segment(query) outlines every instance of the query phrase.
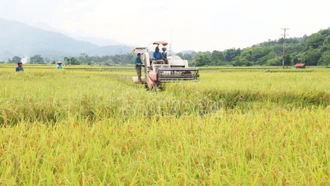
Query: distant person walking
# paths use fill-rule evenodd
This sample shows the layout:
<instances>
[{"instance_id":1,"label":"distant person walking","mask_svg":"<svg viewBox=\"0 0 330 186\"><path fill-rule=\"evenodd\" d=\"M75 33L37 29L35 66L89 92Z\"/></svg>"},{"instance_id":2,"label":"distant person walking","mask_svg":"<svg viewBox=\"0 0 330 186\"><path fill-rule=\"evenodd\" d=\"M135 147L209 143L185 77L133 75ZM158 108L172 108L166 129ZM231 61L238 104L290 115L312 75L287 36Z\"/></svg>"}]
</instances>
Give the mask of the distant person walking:
<instances>
[{"instance_id":1,"label":"distant person walking","mask_svg":"<svg viewBox=\"0 0 330 186\"><path fill-rule=\"evenodd\" d=\"M16 68L16 72L19 72L24 71L22 65L23 65L22 62L19 62L17 67Z\"/></svg>"},{"instance_id":2,"label":"distant person walking","mask_svg":"<svg viewBox=\"0 0 330 186\"><path fill-rule=\"evenodd\" d=\"M142 64L143 66L141 59L141 54L139 53L138 52L137 57L135 60L135 65L137 66L135 66L138 78L138 80L141 84L142 83L141 74Z\"/></svg>"}]
</instances>

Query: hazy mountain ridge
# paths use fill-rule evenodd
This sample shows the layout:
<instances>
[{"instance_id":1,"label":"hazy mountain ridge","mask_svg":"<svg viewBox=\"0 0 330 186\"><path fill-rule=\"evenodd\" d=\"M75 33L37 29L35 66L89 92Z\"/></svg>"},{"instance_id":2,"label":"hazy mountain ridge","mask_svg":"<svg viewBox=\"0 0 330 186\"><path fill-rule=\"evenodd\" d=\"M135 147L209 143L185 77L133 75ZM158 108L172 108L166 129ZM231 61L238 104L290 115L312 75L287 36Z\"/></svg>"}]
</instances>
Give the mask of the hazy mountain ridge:
<instances>
[{"instance_id":1,"label":"hazy mountain ridge","mask_svg":"<svg viewBox=\"0 0 330 186\"><path fill-rule=\"evenodd\" d=\"M118 45L122 45L121 43L115 40L107 38L96 36L88 33L82 32L73 32L75 33L66 32L62 30L55 28L51 26L46 23L42 22L38 22L30 26L42 29L46 31L61 33L71 38L78 40L86 41L99 46L101 47L108 46Z\"/></svg>"},{"instance_id":2,"label":"hazy mountain ridge","mask_svg":"<svg viewBox=\"0 0 330 186\"><path fill-rule=\"evenodd\" d=\"M26 24L15 21L0 19L0 60L6 60L15 56L19 56L21 57L34 55L39 54L50 59L59 60L66 56L77 56L81 53L85 53L89 55L111 55L130 52L131 47L118 45L119 46L112 46L100 47L96 45L86 41L77 40L64 35L60 33L47 31L42 29L33 27Z\"/></svg>"}]
</instances>

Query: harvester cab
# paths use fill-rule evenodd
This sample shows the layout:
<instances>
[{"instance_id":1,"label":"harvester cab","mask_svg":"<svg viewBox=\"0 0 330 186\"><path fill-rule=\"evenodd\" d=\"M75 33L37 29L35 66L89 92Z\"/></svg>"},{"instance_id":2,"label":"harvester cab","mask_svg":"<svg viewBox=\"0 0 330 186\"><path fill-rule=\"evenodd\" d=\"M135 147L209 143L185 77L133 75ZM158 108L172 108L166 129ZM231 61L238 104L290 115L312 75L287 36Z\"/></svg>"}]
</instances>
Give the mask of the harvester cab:
<instances>
[{"instance_id":1,"label":"harvester cab","mask_svg":"<svg viewBox=\"0 0 330 186\"><path fill-rule=\"evenodd\" d=\"M142 63L144 64L144 68L145 76L142 80L144 82L147 89L154 89L158 90L163 88L164 83L174 82L191 81L199 81L199 72L198 68L192 68L188 67L188 61L183 59L178 56L171 56L167 57L167 64L163 59L157 60L152 58L154 52L150 52L147 47L138 47L132 50L136 53L143 53L142 58ZM159 46L165 47L169 44L166 42L158 41L156 42L152 42L153 46ZM136 83L138 82L138 78L133 76L133 82Z\"/></svg>"}]
</instances>

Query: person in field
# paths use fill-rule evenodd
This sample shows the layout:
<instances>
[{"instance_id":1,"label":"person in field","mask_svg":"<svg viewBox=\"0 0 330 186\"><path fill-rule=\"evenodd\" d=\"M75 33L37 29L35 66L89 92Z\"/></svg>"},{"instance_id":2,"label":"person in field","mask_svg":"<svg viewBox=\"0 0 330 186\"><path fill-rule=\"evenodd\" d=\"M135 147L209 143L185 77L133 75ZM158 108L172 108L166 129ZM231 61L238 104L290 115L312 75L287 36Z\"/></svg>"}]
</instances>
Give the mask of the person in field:
<instances>
[{"instance_id":1,"label":"person in field","mask_svg":"<svg viewBox=\"0 0 330 186\"><path fill-rule=\"evenodd\" d=\"M20 72L25 70L23 68L22 65L23 65L22 62L19 62L17 67L16 68L16 72Z\"/></svg>"},{"instance_id":2,"label":"person in field","mask_svg":"<svg viewBox=\"0 0 330 186\"><path fill-rule=\"evenodd\" d=\"M63 69L62 62L58 62L57 65L57 69Z\"/></svg>"},{"instance_id":3,"label":"person in field","mask_svg":"<svg viewBox=\"0 0 330 186\"><path fill-rule=\"evenodd\" d=\"M138 53L136 58L135 61L135 66L138 78L138 80L141 84L142 82L141 76L142 66L141 55L142 54Z\"/></svg>"},{"instance_id":4,"label":"person in field","mask_svg":"<svg viewBox=\"0 0 330 186\"><path fill-rule=\"evenodd\" d=\"M163 47L162 50L163 51L162 54L164 58L165 64L168 64L167 56L167 52L166 49L167 51L166 47Z\"/></svg>"},{"instance_id":5,"label":"person in field","mask_svg":"<svg viewBox=\"0 0 330 186\"><path fill-rule=\"evenodd\" d=\"M159 47L157 46L154 53L153 54L152 60L164 60L165 62L165 59L163 55L161 55L163 54L159 52Z\"/></svg>"}]
</instances>

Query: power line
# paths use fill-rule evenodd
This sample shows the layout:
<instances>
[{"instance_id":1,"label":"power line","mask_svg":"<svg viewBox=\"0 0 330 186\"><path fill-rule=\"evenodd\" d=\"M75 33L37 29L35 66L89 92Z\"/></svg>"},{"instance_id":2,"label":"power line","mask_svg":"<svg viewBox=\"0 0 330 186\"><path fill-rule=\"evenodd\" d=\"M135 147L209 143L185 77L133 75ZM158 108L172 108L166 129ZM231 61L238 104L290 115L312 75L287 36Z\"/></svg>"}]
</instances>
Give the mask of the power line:
<instances>
[{"instance_id":1,"label":"power line","mask_svg":"<svg viewBox=\"0 0 330 186\"><path fill-rule=\"evenodd\" d=\"M286 32L288 32L286 31L290 29L288 28L280 28L284 31L283 38L283 57L282 66L284 70L285 55L286 40L286 36L288 36Z\"/></svg>"}]
</instances>

